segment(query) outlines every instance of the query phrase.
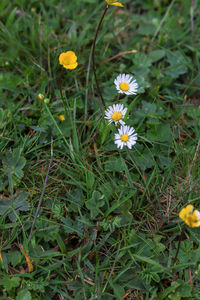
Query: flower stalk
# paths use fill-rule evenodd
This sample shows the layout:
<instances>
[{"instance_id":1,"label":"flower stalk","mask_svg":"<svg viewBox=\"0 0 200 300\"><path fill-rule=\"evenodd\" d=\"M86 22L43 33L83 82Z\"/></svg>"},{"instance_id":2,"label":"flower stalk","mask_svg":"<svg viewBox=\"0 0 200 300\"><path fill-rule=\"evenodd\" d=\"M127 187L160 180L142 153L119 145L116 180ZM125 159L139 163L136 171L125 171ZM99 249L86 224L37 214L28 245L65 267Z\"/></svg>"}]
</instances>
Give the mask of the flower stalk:
<instances>
[{"instance_id":1,"label":"flower stalk","mask_svg":"<svg viewBox=\"0 0 200 300\"><path fill-rule=\"evenodd\" d=\"M92 61L93 71L94 75L97 88L98 93L100 97L102 104L104 107L105 109L105 102L102 95L99 85L96 73L95 55L96 42L99 31L104 18L108 8L108 5L106 5L100 20L98 25L97 28L95 36L93 41L92 50Z\"/></svg>"}]
</instances>

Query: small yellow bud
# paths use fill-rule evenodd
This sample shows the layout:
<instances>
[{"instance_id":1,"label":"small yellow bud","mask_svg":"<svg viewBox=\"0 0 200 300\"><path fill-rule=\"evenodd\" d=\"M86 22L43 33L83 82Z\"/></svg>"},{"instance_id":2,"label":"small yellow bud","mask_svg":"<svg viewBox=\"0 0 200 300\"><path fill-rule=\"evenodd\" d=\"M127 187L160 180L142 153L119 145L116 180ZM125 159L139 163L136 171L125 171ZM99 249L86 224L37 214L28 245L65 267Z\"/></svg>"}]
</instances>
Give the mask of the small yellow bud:
<instances>
[{"instance_id":1,"label":"small yellow bud","mask_svg":"<svg viewBox=\"0 0 200 300\"><path fill-rule=\"evenodd\" d=\"M40 93L38 95L38 99L40 99L42 101L44 99L44 95Z\"/></svg>"},{"instance_id":2,"label":"small yellow bud","mask_svg":"<svg viewBox=\"0 0 200 300\"><path fill-rule=\"evenodd\" d=\"M65 119L65 117L62 113L61 115L58 115L57 118L62 121L66 120Z\"/></svg>"},{"instance_id":3,"label":"small yellow bud","mask_svg":"<svg viewBox=\"0 0 200 300\"><path fill-rule=\"evenodd\" d=\"M49 104L50 100L49 98L45 98L44 101L44 103Z\"/></svg>"}]
</instances>

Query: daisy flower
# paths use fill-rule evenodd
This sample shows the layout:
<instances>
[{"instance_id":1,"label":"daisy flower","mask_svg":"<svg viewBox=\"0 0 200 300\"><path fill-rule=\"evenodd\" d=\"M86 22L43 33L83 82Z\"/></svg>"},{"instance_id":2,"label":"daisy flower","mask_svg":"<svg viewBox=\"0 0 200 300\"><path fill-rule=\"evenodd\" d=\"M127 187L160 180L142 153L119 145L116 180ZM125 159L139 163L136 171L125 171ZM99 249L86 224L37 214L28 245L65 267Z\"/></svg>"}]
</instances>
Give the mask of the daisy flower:
<instances>
[{"instance_id":1,"label":"daisy flower","mask_svg":"<svg viewBox=\"0 0 200 300\"><path fill-rule=\"evenodd\" d=\"M127 74L122 74L118 75L114 82L118 93L122 93L127 95L136 94L137 92L138 85L136 81L137 80L134 80L132 76Z\"/></svg>"},{"instance_id":2,"label":"daisy flower","mask_svg":"<svg viewBox=\"0 0 200 300\"><path fill-rule=\"evenodd\" d=\"M110 125L113 121L114 122L116 126L118 123L124 126L125 122L121 120L123 119L127 111L127 108L124 108L123 104L114 104L113 106L109 106L109 107L105 112L105 119L108 119Z\"/></svg>"},{"instance_id":3,"label":"daisy flower","mask_svg":"<svg viewBox=\"0 0 200 300\"><path fill-rule=\"evenodd\" d=\"M180 211L179 216L188 226L193 227L199 227L200 225L200 212L198 210L194 210L194 206L190 204L188 205Z\"/></svg>"},{"instance_id":4,"label":"daisy flower","mask_svg":"<svg viewBox=\"0 0 200 300\"><path fill-rule=\"evenodd\" d=\"M77 57L73 51L66 51L68 52L64 52L59 55L59 62L64 68L69 69L74 69L76 68L78 64L77 61Z\"/></svg>"},{"instance_id":5,"label":"daisy flower","mask_svg":"<svg viewBox=\"0 0 200 300\"><path fill-rule=\"evenodd\" d=\"M114 143L116 144L118 148L122 149L124 147L122 146L127 146L130 150L134 144L136 144L137 137L137 133L133 134L135 131L136 130L132 127L125 125L126 126L122 126L118 129L118 133L116 134L115 135L115 139Z\"/></svg>"}]
</instances>

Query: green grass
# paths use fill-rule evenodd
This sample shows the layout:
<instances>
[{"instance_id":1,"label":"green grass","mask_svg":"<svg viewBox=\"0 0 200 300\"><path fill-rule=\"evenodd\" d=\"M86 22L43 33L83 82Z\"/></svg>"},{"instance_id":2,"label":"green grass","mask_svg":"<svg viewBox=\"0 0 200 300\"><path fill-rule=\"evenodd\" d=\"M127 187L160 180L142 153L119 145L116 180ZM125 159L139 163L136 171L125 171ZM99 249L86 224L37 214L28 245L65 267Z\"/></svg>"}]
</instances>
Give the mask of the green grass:
<instances>
[{"instance_id":1,"label":"green grass","mask_svg":"<svg viewBox=\"0 0 200 300\"><path fill-rule=\"evenodd\" d=\"M200 136L200 72L200 26L198 1L124 1L124 9L112 6L108 9L97 40L96 51L97 76L106 106L119 102L129 107L127 124L134 127L138 135L138 141L131 150L118 150L112 141L116 130L113 124L108 126L102 114L102 105L96 88L91 59L92 44L97 26L105 5L104 1L91 0L77 1L55 1L1 0L0 7L0 175L0 299L40 300L74 299L79 300L184 299L200 299L200 279L199 271L200 259L200 237L199 228L185 228L178 216L180 209L190 203L200 210L200 162L199 158ZM119 73L131 73L139 84L138 96L120 96L119 100L113 82ZM58 62L59 53L69 50L75 51L79 65L75 70L65 70ZM50 99L49 105L37 99L40 92ZM34 269L29 273L26 255L30 258ZM65 114L65 122L57 119L60 114ZM131 50L137 50L133 53L115 55ZM38 216L36 212L40 200L41 204ZM48 168L51 156L52 161L48 175ZM180 248L175 259L180 240Z\"/></svg>"}]
</instances>

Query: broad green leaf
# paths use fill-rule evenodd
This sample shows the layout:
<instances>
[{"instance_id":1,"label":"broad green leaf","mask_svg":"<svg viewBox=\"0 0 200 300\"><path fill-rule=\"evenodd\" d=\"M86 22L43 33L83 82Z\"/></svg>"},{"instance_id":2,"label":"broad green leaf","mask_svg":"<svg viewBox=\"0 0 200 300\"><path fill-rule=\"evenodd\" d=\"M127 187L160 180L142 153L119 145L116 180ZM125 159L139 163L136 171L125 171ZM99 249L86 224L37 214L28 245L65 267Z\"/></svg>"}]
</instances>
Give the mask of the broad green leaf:
<instances>
[{"instance_id":1,"label":"broad green leaf","mask_svg":"<svg viewBox=\"0 0 200 300\"><path fill-rule=\"evenodd\" d=\"M163 142L170 142L172 139L172 135L171 131L170 124L160 124L158 125L157 125L153 128L147 131L147 135L146 136L150 141Z\"/></svg>"},{"instance_id":2,"label":"broad green leaf","mask_svg":"<svg viewBox=\"0 0 200 300\"><path fill-rule=\"evenodd\" d=\"M178 78L180 76L178 75L185 74L187 71L187 67L188 63L183 55L180 51L176 51L172 52L168 52L167 54L168 60L170 64L170 66L165 69L166 74L174 79Z\"/></svg>"},{"instance_id":3,"label":"broad green leaf","mask_svg":"<svg viewBox=\"0 0 200 300\"><path fill-rule=\"evenodd\" d=\"M156 261L148 257L141 256L136 254L133 255L136 260L139 261L145 262L151 265L153 265L159 267L160 271L164 271L165 269L163 266Z\"/></svg>"},{"instance_id":4,"label":"broad green leaf","mask_svg":"<svg viewBox=\"0 0 200 300\"><path fill-rule=\"evenodd\" d=\"M73 227L73 223L71 219L68 217L67 217L63 219L64 227L65 232L69 233L73 233L75 231Z\"/></svg>"},{"instance_id":5,"label":"broad green leaf","mask_svg":"<svg viewBox=\"0 0 200 300\"><path fill-rule=\"evenodd\" d=\"M156 26L153 24L143 24L139 27L138 32L139 34L147 36L152 36L156 30Z\"/></svg>"},{"instance_id":6,"label":"broad green leaf","mask_svg":"<svg viewBox=\"0 0 200 300\"><path fill-rule=\"evenodd\" d=\"M29 194L25 192L23 193L13 200L9 200L7 199L0 201L0 215L5 214L3 213L7 212L9 217L12 222L16 221L17 218L15 214L19 214L21 210L22 211L28 211L30 208L30 204L26 201L29 195ZM15 212L14 214L13 209Z\"/></svg>"},{"instance_id":7,"label":"broad green leaf","mask_svg":"<svg viewBox=\"0 0 200 300\"><path fill-rule=\"evenodd\" d=\"M17 295L16 300L31 300L32 299L31 294L28 290L23 290L19 291Z\"/></svg>"},{"instance_id":8,"label":"broad green leaf","mask_svg":"<svg viewBox=\"0 0 200 300\"><path fill-rule=\"evenodd\" d=\"M17 251L9 251L6 255L8 263L11 263L12 266L15 267L20 263L23 257L22 256L21 252Z\"/></svg>"},{"instance_id":9,"label":"broad green leaf","mask_svg":"<svg viewBox=\"0 0 200 300\"><path fill-rule=\"evenodd\" d=\"M113 171L120 172L124 171L124 165L123 161L118 158L112 158L108 159L105 163L105 171Z\"/></svg>"},{"instance_id":10,"label":"broad green leaf","mask_svg":"<svg viewBox=\"0 0 200 300\"><path fill-rule=\"evenodd\" d=\"M93 191L93 193L91 199L87 200L86 202L86 206L90 211L91 217L94 218L100 213L100 209L99 208L103 206L105 203L105 199L103 195L98 191Z\"/></svg>"},{"instance_id":11,"label":"broad green leaf","mask_svg":"<svg viewBox=\"0 0 200 300\"><path fill-rule=\"evenodd\" d=\"M21 155L21 149L16 148L16 149L13 150L13 153L11 150L6 152L6 153L3 159L2 160L4 167L5 171L9 173L14 174L20 179L22 178L24 174L22 170L24 167L26 163L26 159Z\"/></svg>"},{"instance_id":12,"label":"broad green leaf","mask_svg":"<svg viewBox=\"0 0 200 300\"><path fill-rule=\"evenodd\" d=\"M10 290L13 288L18 287L20 283L20 278L18 277L13 277L5 276L1 278L0 279L0 286L2 286L7 290L9 291Z\"/></svg>"},{"instance_id":13,"label":"broad green leaf","mask_svg":"<svg viewBox=\"0 0 200 300\"><path fill-rule=\"evenodd\" d=\"M71 210L72 209L75 212L77 212L78 208L80 208L84 205L85 199L84 195L82 191L82 189L77 188L73 190L72 191L67 198L67 201L69 202L69 206Z\"/></svg>"},{"instance_id":14,"label":"broad green leaf","mask_svg":"<svg viewBox=\"0 0 200 300\"><path fill-rule=\"evenodd\" d=\"M95 182L95 176L93 172L91 171L93 170L86 170L86 183L88 190L91 190L92 189Z\"/></svg>"},{"instance_id":15,"label":"broad green leaf","mask_svg":"<svg viewBox=\"0 0 200 300\"><path fill-rule=\"evenodd\" d=\"M165 51L163 50L155 50L149 53L150 60L151 58L152 62L156 62L161 59L165 56Z\"/></svg>"}]
</instances>

